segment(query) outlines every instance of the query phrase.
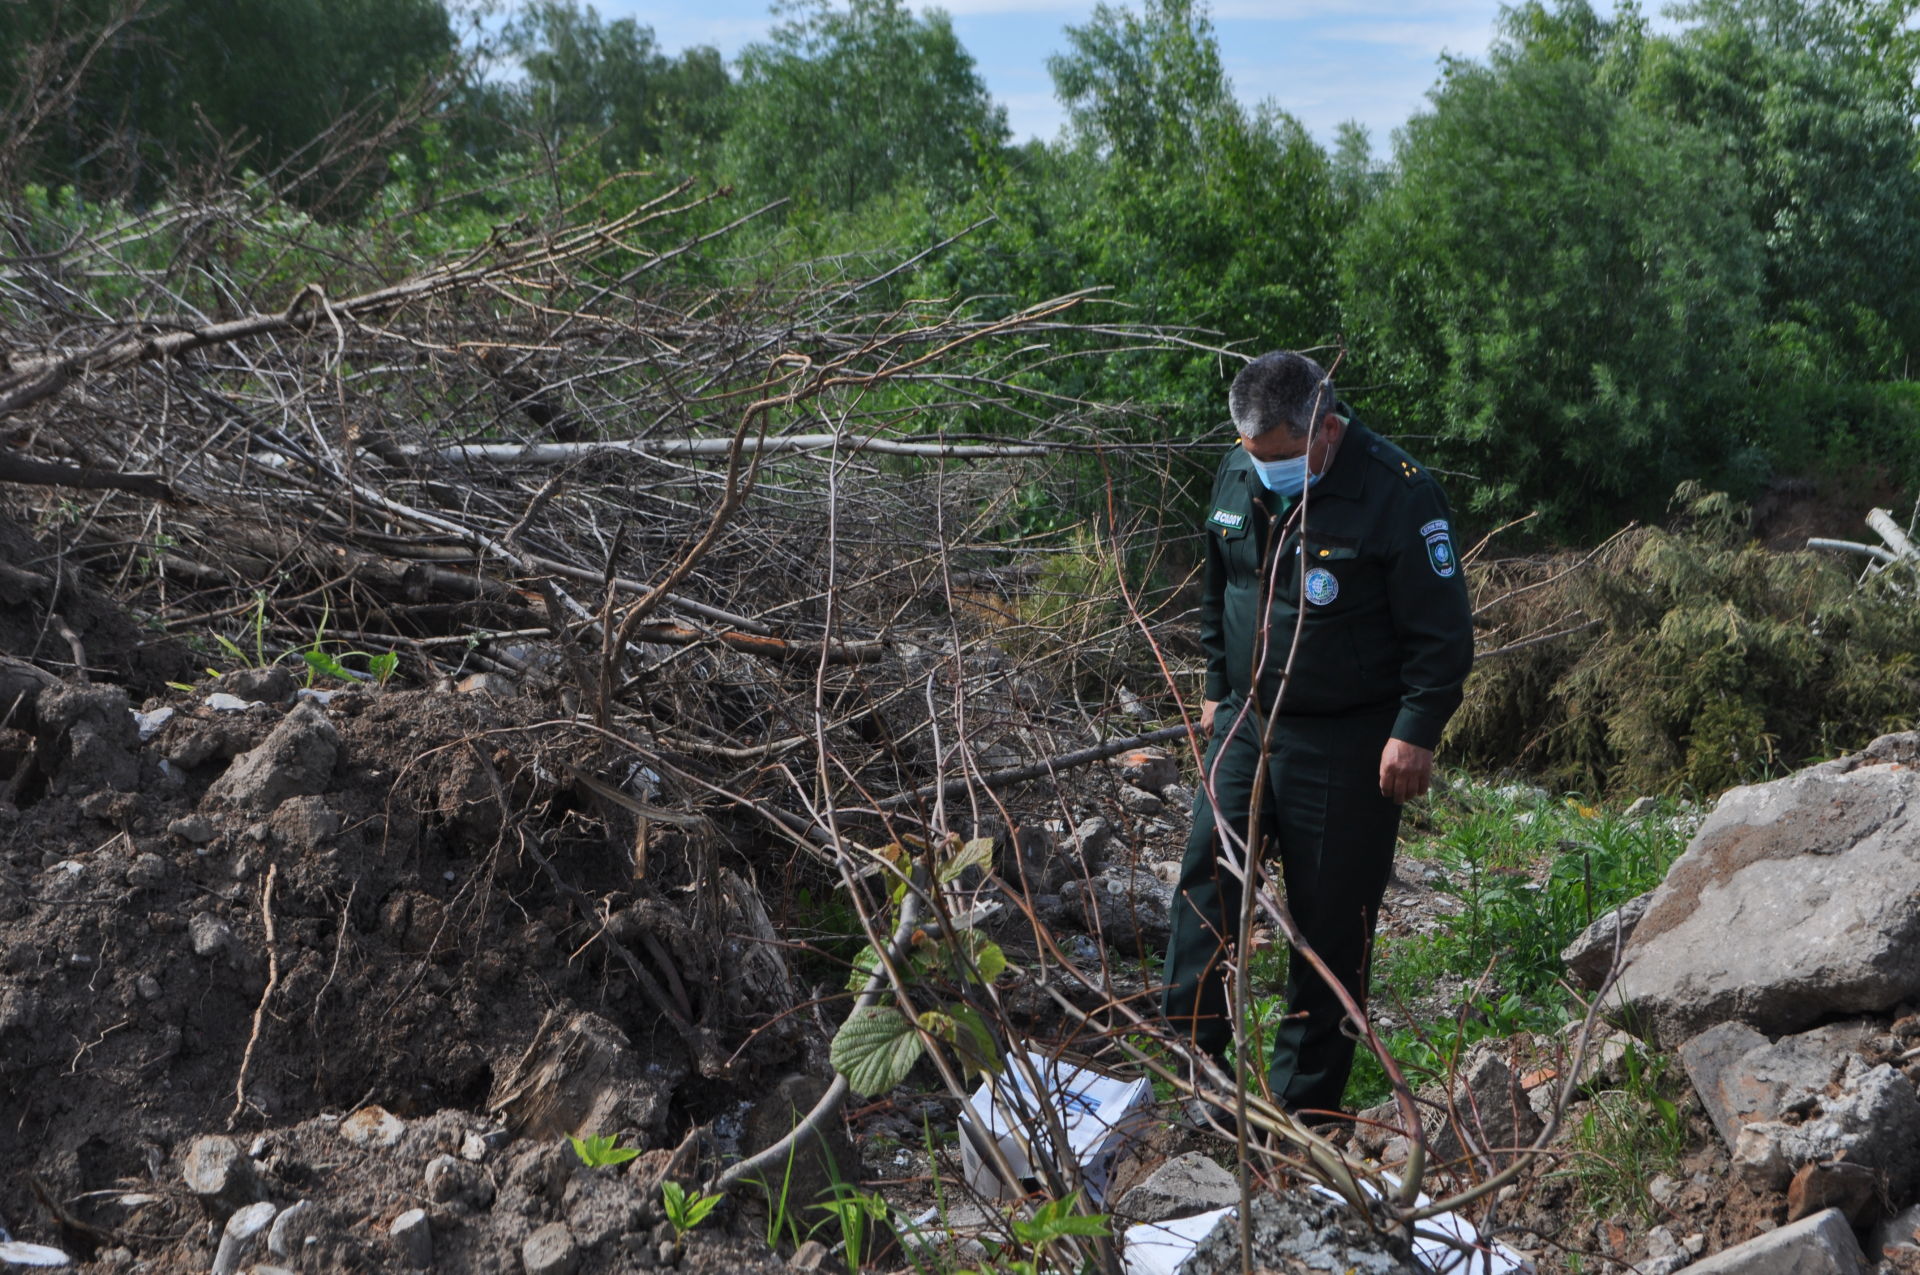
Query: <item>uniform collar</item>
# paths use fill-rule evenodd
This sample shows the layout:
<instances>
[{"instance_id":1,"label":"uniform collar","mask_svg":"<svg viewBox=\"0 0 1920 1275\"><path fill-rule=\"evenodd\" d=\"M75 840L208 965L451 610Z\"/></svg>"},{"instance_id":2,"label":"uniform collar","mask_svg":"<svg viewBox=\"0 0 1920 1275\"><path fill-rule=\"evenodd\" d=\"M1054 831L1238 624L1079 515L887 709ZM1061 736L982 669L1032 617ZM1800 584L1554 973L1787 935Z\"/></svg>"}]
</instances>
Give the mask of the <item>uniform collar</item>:
<instances>
[{"instance_id":1,"label":"uniform collar","mask_svg":"<svg viewBox=\"0 0 1920 1275\"><path fill-rule=\"evenodd\" d=\"M1345 403L1338 403L1335 410L1348 420L1329 471L1312 487L1309 499L1331 495L1347 499L1358 499L1362 491L1369 452L1378 442L1377 436L1367 429Z\"/></svg>"}]
</instances>

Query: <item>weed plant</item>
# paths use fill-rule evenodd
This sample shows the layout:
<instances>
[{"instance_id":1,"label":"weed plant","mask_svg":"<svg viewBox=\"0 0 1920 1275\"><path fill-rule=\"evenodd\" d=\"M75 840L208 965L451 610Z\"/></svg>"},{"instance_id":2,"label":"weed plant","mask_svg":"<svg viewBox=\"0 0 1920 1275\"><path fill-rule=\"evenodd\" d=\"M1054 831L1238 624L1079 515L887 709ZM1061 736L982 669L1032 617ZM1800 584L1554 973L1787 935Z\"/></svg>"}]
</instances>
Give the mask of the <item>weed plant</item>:
<instances>
[{"instance_id":1,"label":"weed plant","mask_svg":"<svg viewBox=\"0 0 1920 1275\"><path fill-rule=\"evenodd\" d=\"M1625 1078L1620 1087L1598 1093L1574 1125L1571 1142L1575 1152L1557 1173L1572 1182L1587 1215L1597 1217L1629 1216L1651 1223L1657 1214L1647 1184L1658 1174L1676 1172L1687 1141L1687 1122L1672 1094L1687 1085L1675 1072L1667 1055L1645 1055L1629 1046L1622 1063Z\"/></svg>"}]
</instances>

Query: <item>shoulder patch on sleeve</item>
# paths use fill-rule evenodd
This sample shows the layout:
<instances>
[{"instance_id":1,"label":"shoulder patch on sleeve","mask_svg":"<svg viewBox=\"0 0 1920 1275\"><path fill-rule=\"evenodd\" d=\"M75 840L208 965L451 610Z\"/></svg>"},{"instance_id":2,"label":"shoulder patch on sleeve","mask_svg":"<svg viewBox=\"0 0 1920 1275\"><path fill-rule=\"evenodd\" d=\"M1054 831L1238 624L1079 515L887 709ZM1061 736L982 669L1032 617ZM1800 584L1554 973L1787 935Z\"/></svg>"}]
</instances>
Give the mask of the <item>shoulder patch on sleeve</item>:
<instances>
[{"instance_id":1,"label":"shoulder patch on sleeve","mask_svg":"<svg viewBox=\"0 0 1920 1275\"><path fill-rule=\"evenodd\" d=\"M1457 557L1451 542L1446 520L1435 520L1421 529L1429 562L1436 575L1442 578L1448 578L1454 575L1458 568Z\"/></svg>"}]
</instances>

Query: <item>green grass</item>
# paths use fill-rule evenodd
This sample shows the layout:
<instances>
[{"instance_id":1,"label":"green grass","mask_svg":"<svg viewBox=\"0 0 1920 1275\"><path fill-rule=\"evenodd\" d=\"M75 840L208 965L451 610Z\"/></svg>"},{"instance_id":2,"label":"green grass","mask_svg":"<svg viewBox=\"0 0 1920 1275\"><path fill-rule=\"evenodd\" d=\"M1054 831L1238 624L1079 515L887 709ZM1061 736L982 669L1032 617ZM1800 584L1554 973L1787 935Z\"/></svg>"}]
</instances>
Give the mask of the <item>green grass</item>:
<instances>
[{"instance_id":1,"label":"green grass","mask_svg":"<svg viewBox=\"0 0 1920 1275\"><path fill-rule=\"evenodd\" d=\"M1430 865L1445 873L1437 889L1454 900L1455 910L1433 933L1382 940L1376 956L1372 1004L1399 1017L1398 1006L1416 1007L1415 1021L1388 1036L1389 1049L1415 1084L1445 1074L1455 1056L1480 1039L1556 1030L1572 1018L1578 1005L1562 986L1559 953L1593 919L1657 885L1687 839L1676 823L1678 804L1667 801L1637 820L1575 797L1543 797L1532 792L1457 782L1415 815L1421 824L1403 847L1402 877L1417 877ZM1282 1008L1277 998L1284 983L1284 952L1256 953L1252 973L1254 1021L1271 1026ZM1350 1108L1374 1105L1390 1093L1383 1067L1363 1048L1345 1099ZM1440 989L1463 986L1465 990L1435 1004Z\"/></svg>"},{"instance_id":2,"label":"green grass","mask_svg":"<svg viewBox=\"0 0 1920 1275\"><path fill-rule=\"evenodd\" d=\"M1688 1140L1687 1122L1673 1098L1688 1086L1667 1055L1643 1054L1631 1047L1624 1060L1625 1078L1619 1087L1598 1093L1573 1125L1571 1143L1574 1153L1556 1173L1572 1182L1586 1214L1593 1217L1630 1216L1649 1223L1660 1213L1648 1191L1648 1182L1661 1173L1675 1174Z\"/></svg>"}]
</instances>

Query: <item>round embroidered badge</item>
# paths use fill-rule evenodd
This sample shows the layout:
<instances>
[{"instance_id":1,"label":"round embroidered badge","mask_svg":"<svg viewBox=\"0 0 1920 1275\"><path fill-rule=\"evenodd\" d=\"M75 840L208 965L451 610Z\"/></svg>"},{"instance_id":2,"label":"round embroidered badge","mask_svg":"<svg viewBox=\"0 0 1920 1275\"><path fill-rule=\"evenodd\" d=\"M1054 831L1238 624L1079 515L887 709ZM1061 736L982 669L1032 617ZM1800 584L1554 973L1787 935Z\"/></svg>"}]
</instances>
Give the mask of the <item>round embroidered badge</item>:
<instances>
[{"instance_id":1,"label":"round embroidered badge","mask_svg":"<svg viewBox=\"0 0 1920 1275\"><path fill-rule=\"evenodd\" d=\"M1307 574L1305 580L1305 591L1308 601L1314 605L1325 606L1334 600L1338 593L1338 583L1332 573L1322 568L1312 568Z\"/></svg>"}]
</instances>

